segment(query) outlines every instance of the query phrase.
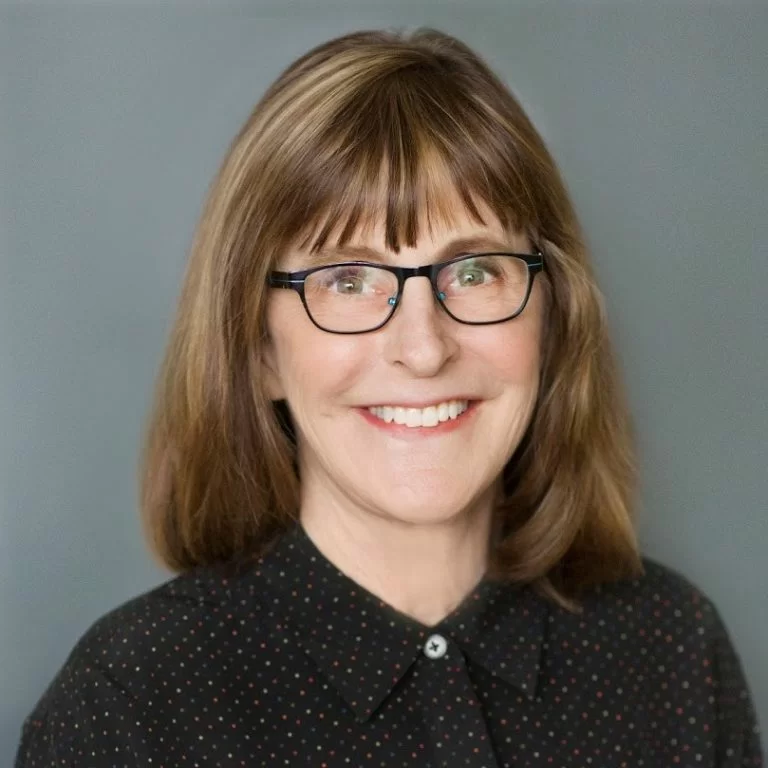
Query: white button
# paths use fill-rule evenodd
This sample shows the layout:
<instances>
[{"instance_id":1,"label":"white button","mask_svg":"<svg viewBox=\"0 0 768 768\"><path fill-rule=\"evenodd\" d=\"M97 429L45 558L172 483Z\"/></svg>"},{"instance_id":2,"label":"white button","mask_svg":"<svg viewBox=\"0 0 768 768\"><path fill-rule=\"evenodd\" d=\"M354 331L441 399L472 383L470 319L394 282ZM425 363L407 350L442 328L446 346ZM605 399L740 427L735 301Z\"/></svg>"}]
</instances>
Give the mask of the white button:
<instances>
[{"instance_id":1,"label":"white button","mask_svg":"<svg viewBox=\"0 0 768 768\"><path fill-rule=\"evenodd\" d=\"M438 659L445 655L447 648L447 641L442 635L434 634L428 638L424 646L424 652L426 656L432 659Z\"/></svg>"}]
</instances>

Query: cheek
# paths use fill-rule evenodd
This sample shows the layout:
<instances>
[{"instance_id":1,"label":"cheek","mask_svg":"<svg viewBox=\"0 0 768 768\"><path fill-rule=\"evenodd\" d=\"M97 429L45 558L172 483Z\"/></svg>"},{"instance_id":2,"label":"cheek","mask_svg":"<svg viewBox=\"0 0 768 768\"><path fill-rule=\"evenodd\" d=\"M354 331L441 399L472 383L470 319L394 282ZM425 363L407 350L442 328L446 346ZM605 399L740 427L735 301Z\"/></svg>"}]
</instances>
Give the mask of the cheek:
<instances>
[{"instance_id":1,"label":"cheek","mask_svg":"<svg viewBox=\"0 0 768 768\"><path fill-rule=\"evenodd\" d=\"M527 384L534 386L538 385L540 365L540 343L538 337L533 337L526 335L515 335L506 344L503 351L498 357L498 368L505 379L522 385Z\"/></svg>"},{"instance_id":2,"label":"cheek","mask_svg":"<svg viewBox=\"0 0 768 768\"><path fill-rule=\"evenodd\" d=\"M513 320L510 324L484 327L484 334L475 340L474 347L476 355L481 356L486 367L497 378L499 383L521 387L529 387L535 390L538 386L541 357L541 342L540 323L533 321L517 323Z\"/></svg>"},{"instance_id":3,"label":"cheek","mask_svg":"<svg viewBox=\"0 0 768 768\"><path fill-rule=\"evenodd\" d=\"M291 307L278 307L270 316L273 344L277 371L289 403L297 410L301 410L303 404L341 394L353 385L365 369L367 359L363 337L334 335L319 330L307 319L300 306L301 316Z\"/></svg>"},{"instance_id":4,"label":"cheek","mask_svg":"<svg viewBox=\"0 0 768 768\"><path fill-rule=\"evenodd\" d=\"M531 298L523 313L506 327L502 324L498 327L499 337L496 341L498 365L506 379L522 384L529 383L536 389L538 385L542 356L543 330L545 300L539 285L535 285Z\"/></svg>"}]
</instances>

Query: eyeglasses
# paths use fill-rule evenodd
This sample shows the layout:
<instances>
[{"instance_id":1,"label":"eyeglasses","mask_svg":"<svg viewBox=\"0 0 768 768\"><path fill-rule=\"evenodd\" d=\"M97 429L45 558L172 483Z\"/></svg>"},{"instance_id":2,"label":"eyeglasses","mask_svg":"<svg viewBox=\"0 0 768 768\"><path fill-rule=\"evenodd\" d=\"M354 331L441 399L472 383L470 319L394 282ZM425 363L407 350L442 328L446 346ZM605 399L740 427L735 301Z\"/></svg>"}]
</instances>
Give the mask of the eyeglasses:
<instances>
[{"instance_id":1,"label":"eyeglasses","mask_svg":"<svg viewBox=\"0 0 768 768\"><path fill-rule=\"evenodd\" d=\"M267 281L271 287L296 290L311 321L321 330L339 334L354 334L370 332L380 328L394 315L403 293L405 281L412 277L428 277L439 305L455 320L468 325L495 324L511 320L522 312L530 295L535 275L544 269L542 253L528 254L492 252L463 255L444 262L416 267L400 267L357 261L345 262L293 272L272 271Z\"/></svg>"}]
</instances>

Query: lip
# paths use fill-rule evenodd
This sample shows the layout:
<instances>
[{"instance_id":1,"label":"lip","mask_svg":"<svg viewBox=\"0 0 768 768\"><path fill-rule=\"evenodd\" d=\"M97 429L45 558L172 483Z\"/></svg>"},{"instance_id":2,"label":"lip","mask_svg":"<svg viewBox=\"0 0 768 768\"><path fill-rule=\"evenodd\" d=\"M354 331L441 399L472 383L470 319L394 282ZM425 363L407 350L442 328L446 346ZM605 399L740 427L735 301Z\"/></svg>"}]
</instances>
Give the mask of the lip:
<instances>
[{"instance_id":1,"label":"lip","mask_svg":"<svg viewBox=\"0 0 768 768\"><path fill-rule=\"evenodd\" d=\"M368 423L394 437L402 439L419 439L427 437L435 437L447 434L461 428L473 420L480 401L463 398L454 398L468 400L468 408L455 419L450 419L433 427L410 427L393 422L389 423L378 418L365 407L356 409ZM444 401L436 401L424 406L398 406L401 407L428 407Z\"/></svg>"}]
</instances>

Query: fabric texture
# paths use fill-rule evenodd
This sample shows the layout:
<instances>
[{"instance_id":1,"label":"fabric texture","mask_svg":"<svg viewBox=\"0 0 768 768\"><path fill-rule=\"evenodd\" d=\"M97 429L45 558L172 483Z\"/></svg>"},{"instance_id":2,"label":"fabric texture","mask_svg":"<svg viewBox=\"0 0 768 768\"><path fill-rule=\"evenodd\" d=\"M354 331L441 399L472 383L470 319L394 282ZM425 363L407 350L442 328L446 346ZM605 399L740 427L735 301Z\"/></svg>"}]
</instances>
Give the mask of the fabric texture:
<instances>
[{"instance_id":1,"label":"fabric texture","mask_svg":"<svg viewBox=\"0 0 768 768\"><path fill-rule=\"evenodd\" d=\"M100 618L83 636L25 723L15 768L137 766L316 766L320 768L463 768L582 766L680 766L750 768L763 765L754 711L737 655L714 605L682 576L646 558L644 577L597 588L584 597L582 613L570 613L529 590L483 580L448 617L430 628L399 612L340 572L317 548L298 523L257 564L200 569L175 578Z\"/></svg>"}]
</instances>

